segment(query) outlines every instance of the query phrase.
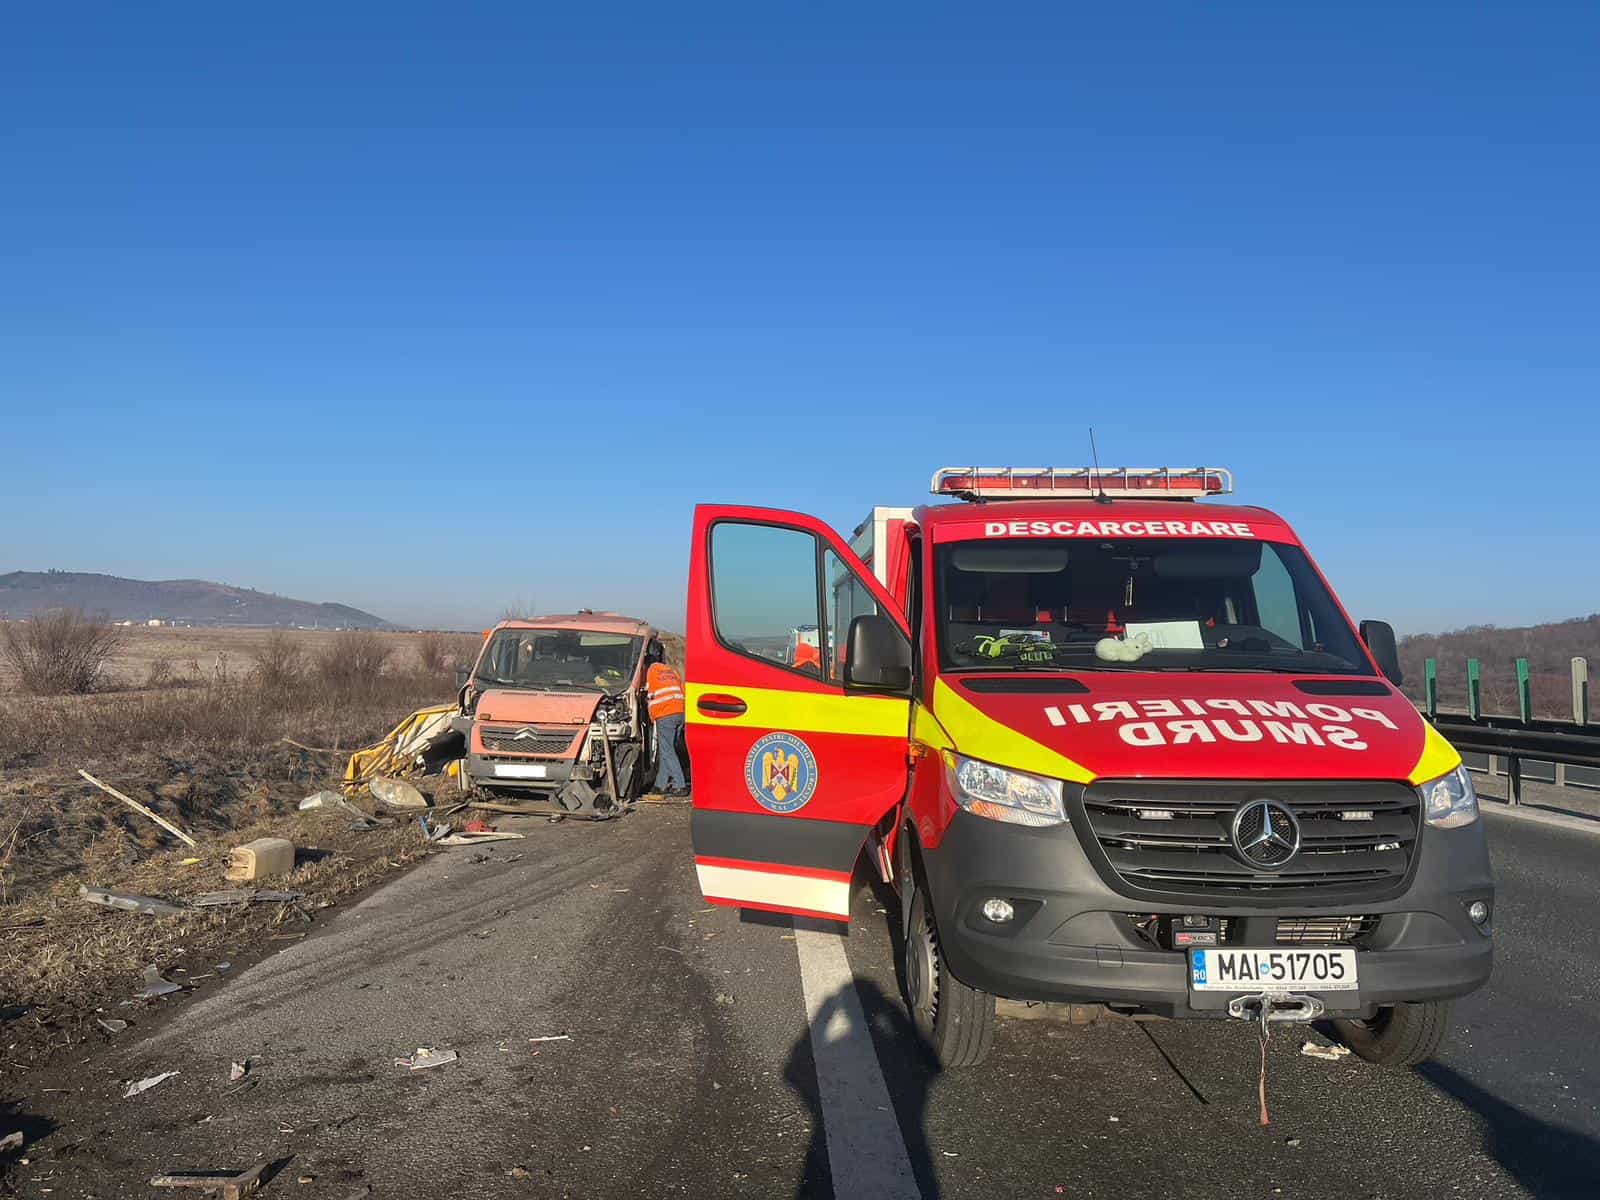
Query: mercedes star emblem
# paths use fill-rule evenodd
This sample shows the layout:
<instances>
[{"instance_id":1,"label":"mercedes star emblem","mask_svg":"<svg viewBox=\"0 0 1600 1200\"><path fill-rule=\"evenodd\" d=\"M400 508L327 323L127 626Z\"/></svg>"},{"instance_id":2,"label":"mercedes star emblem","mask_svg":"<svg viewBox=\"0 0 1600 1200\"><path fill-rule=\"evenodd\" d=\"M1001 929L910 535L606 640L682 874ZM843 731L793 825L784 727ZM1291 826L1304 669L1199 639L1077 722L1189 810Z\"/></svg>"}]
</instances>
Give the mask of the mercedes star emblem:
<instances>
[{"instance_id":1,"label":"mercedes star emblem","mask_svg":"<svg viewBox=\"0 0 1600 1200\"><path fill-rule=\"evenodd\" d=\"M1278 871L1294 858L1300 848L1301 832L1297 819L1286 805L1271 799L1252 799L1240 806L1233 818L1231 830L1233 844L1242 861L1259 871Z\"/></svg>"}]
</instances>

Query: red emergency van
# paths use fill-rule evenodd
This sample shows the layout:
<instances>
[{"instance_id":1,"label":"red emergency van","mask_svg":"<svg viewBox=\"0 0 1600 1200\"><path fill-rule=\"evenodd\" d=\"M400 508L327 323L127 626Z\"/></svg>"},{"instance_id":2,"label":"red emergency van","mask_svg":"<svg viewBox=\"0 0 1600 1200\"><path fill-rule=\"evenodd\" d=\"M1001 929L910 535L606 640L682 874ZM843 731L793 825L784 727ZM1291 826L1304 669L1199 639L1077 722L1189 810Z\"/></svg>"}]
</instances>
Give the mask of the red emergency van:
<instances>
[{"instance_id":1,"label":"red emergency van","mask_svg":"<svg viewBox=\"0 0 1600 1200\"><path fill-rule=\"evenodd\" d=\"M701 505L695 515L686 653L689 741L696 772L692 838L701 892L713 903L849 920L852 873L861 854L900 895L904 987L917 1026L947 1066L981 1062L992 1043L996 997L1093 1004L1178 1018L1329 1019L1358 1056L1390 1066L1427 1059L1445 1037L1452 998L1479 988L1491 974L1494 888L1473 786L1458 754L1395 688L1401 677L1393 630L1379 621L1354 626L1289 525L1268 510L1217 503L1233 486L1225 469L966 468L936 472L931 506L875 509L847 541L813 516L756 507ZM798 669L781 654L793 629L811 625L840 652Z\"/></svg>"}]
</instances>

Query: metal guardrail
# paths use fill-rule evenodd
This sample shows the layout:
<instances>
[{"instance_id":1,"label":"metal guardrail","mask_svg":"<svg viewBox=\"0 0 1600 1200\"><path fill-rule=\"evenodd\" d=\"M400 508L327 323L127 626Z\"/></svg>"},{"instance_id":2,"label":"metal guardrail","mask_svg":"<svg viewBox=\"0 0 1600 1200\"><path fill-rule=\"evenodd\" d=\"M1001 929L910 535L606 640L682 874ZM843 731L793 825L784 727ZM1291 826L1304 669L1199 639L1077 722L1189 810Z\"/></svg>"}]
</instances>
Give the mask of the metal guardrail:
<instances>
[{"instance_id":1,"label":"metal guardrail","mask_svg":"<svg viewBox=\"0 0 1600 1200\"><path fill-rule=\"evenodd\" d=\"M1600 725L1531 720L1525 721L1511 717L1491 717L1436 713L1428 717L1439 731L1459 752L1483 754L1507 760L1510 803L1521 803L1523 761L1552 763L1560 767L1600 768ZM1558 776L1556 783L1566 782Z\"/></svg>"},{"instance_id":2,"label":"metal guardrail","mask_svg":"<svg viewBox=\"0 0 1600 1200\"><path fill-rule=\"evenodd\" d=\"M1434 658L1425 660L1423 714L1463 755L1480 754L1487 756L1489 774L1498 774L1499 759L1506 759L1510 804L1521 803L1524 762L1553 764L1556 786L1600 787L1600 725L1591 724L1589 664L1585 658L1573 657L1570 663L1572 722L1534 719L1530 668L1526 658L1515 659L1519 717L1483 715L1480 661L1470 657L1466 662L1468 714L1438 712L1438 668ZM1569 779L1568 767L1590 774L1590 781Z\"/></svg>"}]
</instances>

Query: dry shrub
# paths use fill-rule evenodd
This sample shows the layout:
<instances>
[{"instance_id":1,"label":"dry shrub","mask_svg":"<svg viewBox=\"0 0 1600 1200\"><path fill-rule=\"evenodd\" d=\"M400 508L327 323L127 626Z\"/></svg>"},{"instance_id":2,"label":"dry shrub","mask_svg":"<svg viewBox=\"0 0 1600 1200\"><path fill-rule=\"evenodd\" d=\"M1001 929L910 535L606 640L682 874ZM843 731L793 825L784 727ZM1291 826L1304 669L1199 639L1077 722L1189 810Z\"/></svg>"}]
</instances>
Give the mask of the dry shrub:
<instances>
[{"instance_id":1,"label":"dry shrub","mask_svg":"<svg viewBox=\"0 0 1600 1200\"><path fill-rule=\"evenodd\" d=\"M175 680L173 664L169 658L159 657L151 662L147 672L146 687L159 689L171 686Z\"/></svg>"},{"instance_id":2,"label":"dry shrub","mask_svg":"<svg viewBox=\"0 0 1600 1200\"><path fill-rule=\"evenodd\" d=\"M256 686L273 693L288 693L303 685L307 669L306 656L298 643L289 634L280 631L270 634L255 653L251 677Z\"/></svg>"},{"instance_id":3,"label":"dry shrub","mask_svg":"<svg viewBox=\"0 0 1600 1200\"><path fill-rule=\"evenodd\" d=\"M370 691L375 687L392 652L392 646L378 633L368 630L355 630L342 633L333 638L317 657L315 665L317 675L325 686L339 692Z\"/></svg>"},{"instance_id":4,"label":"dry shrub","mask_svg":"<svg viewBox=\"0 0 1600 1200\"><path fill-rule=\"evenodd\" d=\"M451 646L449 637L443 633L431 631L422 634L417 641L417 653L422 671L433 674L440 674L445 672L449 666Z\"/></svg>"},{"instance_id":5,"label":"dry shrub","mask_svg":"<svg viewBox=\"0 0 1600 1200\"><path fill-rule=\"evenodd\" d=\"M92 618L75 609L60 609L33 615L25 620L0 626L0 652L15 674L21 690L36 695L87 694L105 683L105 667L122 642L120 632L105 620Z\"/></svg>"}]
</instances>

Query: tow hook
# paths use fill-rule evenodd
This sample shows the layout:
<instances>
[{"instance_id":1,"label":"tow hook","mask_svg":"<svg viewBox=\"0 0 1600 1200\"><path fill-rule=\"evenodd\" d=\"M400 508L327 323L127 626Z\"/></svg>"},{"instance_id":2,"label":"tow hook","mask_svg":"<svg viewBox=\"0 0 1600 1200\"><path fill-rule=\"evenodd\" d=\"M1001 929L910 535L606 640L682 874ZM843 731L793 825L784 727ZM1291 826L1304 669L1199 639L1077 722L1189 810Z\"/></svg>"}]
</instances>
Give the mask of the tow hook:
<instances>
[{"instance_id":1,"label":"tow hook","mask_svg":"<svg viewBox=\"0 0 1600 1200\"><path fill-rule=\"evenodd\" d=\"M1313 1021L1324 1013L1324 1001L1314 996L1284 992L1263 992L1235 997L1228 1002L1228 1012L1231 1017L1249 1021L1288 1022Z\"/></svg>"}]
</instances>

